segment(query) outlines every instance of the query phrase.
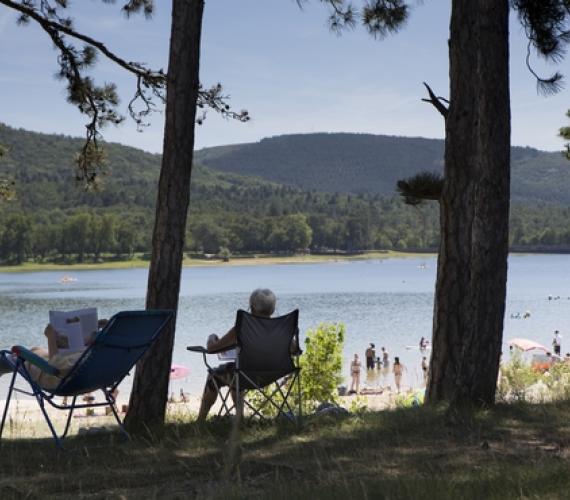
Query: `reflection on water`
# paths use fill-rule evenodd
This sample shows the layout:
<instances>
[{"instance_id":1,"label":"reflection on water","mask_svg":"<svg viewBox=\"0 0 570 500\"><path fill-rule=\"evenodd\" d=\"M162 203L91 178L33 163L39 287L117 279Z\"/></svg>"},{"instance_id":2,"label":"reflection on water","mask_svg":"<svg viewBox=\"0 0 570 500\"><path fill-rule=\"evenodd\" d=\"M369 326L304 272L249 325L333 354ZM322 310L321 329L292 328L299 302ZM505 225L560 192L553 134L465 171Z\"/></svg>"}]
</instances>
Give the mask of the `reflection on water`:
<instances>
[{"instance_id":1,"label":"reflection on water","mask_svg":"<svg viewBox=\"0 0 570 500\"><path fill-rule=\"evenodd\" d=\"M398 355L407 370L404 374L404 384L420 385L422 379L421 362L422 353L417 349L406 349L406 345L416 347L421 337L431 338L433 295L436 264L433 258L323 264L184 268L173 361L191 368L187 380L176 381L172 389L176 394L181 387L195 394L200 392L205 375L201 357L187 352L186 345L202 344L210 333L223 334L233 325L237 308L246 308L249 292L260 286L272 288L278 296L278 314L284 314L295 308L300 308L300 327L302 333L322 322L345 322L347 329L345 352L345 374L348 380L349 360L356 352L364 359L364 351L370 342L386 347L391 359ZM100 317L108 317L119 310L144 308L147 271L140 269L118 270L73 272L78 281L65 285L59 283L62 273L53 272L0 274L1 348L19 344L31 346L46 344L42 334L50 309L67 310L97 306ZM557 328L564 336L562 350L570 350L570 316L570 256L512 256L509 263L509 283L504 337L527 337L550 346L552 332ZM393 375L388 367L363 376L364 387L393 385ZM510 318L516 311L531 311L528 319ZM561 296L560 300L548 300L548 295ZM1 377L0 386L5 386L6 377Z\"/></svg>"}]
</instances>

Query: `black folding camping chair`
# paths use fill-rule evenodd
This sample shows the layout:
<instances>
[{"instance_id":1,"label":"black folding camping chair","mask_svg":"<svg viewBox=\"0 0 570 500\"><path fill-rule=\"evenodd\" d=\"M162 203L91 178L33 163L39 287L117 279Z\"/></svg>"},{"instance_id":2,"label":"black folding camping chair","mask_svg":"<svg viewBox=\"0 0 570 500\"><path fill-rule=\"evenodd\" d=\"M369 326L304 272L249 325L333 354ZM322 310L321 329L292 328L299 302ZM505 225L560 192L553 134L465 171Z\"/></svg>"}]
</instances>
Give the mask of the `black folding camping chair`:
<instances>
[{"instance_id":1,"label":"black folding camping chair","mask_svg":"<svg viewBox=\"0 0 570 500\"><path fill-rule=\"evenodd\" d=\"M223 388L217 379L214 369L208 362L207 354L219 354L215 352L208 352L206 348L199 346L190 346L186 348L190 351L202 353L210 377L221 399L221 406L217 415L229 414L234 410L247 406L251 412L250 416L266 419L261 412L266 405L272 405L276 411L276 418L283 416L295 423L302 414L301 403L300 370L298 358L301 353L299 348L298 309L284 316L273 318L255 316L243 310L238 310L235 324L237 344L228 349L236 349L235 363L228 389L224 394ZM256 406L245 398L245 391L258 391L261 396L261 406ZM298 410L296 415L289 400L296 383L298 390ZM230 401L230 395L233 390L236 398L235 404Z\"/></svg>"}]
</instances>

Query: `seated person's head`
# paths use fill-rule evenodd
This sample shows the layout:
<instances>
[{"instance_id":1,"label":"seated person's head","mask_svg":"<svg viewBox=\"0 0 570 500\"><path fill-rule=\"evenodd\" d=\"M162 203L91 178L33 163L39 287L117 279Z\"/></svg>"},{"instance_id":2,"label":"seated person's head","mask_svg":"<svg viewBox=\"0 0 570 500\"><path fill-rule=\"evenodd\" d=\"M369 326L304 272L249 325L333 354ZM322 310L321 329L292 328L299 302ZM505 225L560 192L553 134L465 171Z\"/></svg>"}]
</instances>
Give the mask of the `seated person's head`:
<instances>
[{"instance_id":1,"label":"seated person's head","mask_svg":"<svg viewBox=\"0 0 570 500\"><path fill-rule=\"evenodd\" d=\"M276 296L270 289L255 289L250 296L250 305L251 313L258 316L270 317L275 310L276 302Z\"/></svg>"}]
</instances>

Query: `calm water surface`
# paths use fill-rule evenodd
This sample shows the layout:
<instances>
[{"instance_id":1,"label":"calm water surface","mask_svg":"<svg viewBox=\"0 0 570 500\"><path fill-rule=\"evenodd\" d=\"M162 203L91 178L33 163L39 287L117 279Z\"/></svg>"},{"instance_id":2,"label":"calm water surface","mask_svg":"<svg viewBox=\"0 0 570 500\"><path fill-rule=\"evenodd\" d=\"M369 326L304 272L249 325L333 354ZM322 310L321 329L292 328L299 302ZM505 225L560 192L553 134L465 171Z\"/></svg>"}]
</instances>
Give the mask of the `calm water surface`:
<instances>
[{"instance_id":1,"label":"calm water surface","mask_svg":"<svg viewBox=\"0 0 570 500\"><path fill-rule=\"evenodd\" d=\"M319 264L184 268L173 362L189 366L191 371L187 379L173 382L172 390L176 392L181 388L192 393L199 393L205 376L201 356L185 351L187 345L202 344L210 333L224 334L232 326L237 308L246 308L249 294L255 287L270 287L278 297L278 313L283 314L295 308L300 308L300 326L302 334L322 322L344 322L347 329L344 372L347 376L349 360L355 352L362 357L369 341L387 348L391 356L398 355L407 367L407 385L419 385L421 353L405 346L416 346L422 335L430 339L436 266L436 258L412 258ZM100 317L108 317L120 310L144 308L147 269L79 271L72 273L77 281L68 285L59 284L62 272L0 273L1 345L7 347L16 343L31 346L46 344L42 334L50 309L67 310L86 307L98 307ZM550 346L553 331L558 328L563 335L563 352L570 351L570 256L562 255L510 256L505 332L505 340L517 336L530 338ZM510 315L530 311L529 319L513 319ZM367 381L371 385L393 383L389 378ZM2 399L8 377L1 377L0 385ZM548 301L549 296L561 298Z\"/></svg>"}]
</instances>

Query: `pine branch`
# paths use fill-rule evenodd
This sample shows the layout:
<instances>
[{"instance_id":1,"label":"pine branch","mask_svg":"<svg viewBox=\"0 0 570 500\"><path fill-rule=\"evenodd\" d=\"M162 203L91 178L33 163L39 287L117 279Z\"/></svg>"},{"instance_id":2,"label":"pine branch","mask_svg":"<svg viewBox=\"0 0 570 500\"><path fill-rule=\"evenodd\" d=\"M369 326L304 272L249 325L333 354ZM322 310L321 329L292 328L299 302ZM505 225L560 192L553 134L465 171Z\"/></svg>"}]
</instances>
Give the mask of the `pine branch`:
<instances>
[{"instance_id":1,"label":"pine branch","mask_svg":"<svg viewBox=\"0 0 570 500\"><path fill-rule=\"evenodd\" d=\"M329 23L331 30L338 34L339 34L345 29L355 27L355 14L354 7L350 3L343 9L345 3L344 0L320 0L328 4L332 12L329 18Z\"/></svg>"},{"instance_id":2,"label":"pine branch","mask_svg":"<svg viewBox=\"0 0 570 500\"><path fill-rule=\"evenodd\" d=\"M162 70L154 71L137 62L128 62L107 48L102 42L75 30L72 25L71 19L60 17L58 8L65 9L67 5L67 0L54 0L55 4L49 0L22 0L18 2L11 0L0 0L0 4L12 9L20 13L19 23L27 23L31 20L35 21L48 35L60 53L58 60L60 66L59 77L67 81L68 100L79 108L80 112L89 116L90 120L86 125L86 141L76 160L78 171L75 179L85 182L86 188L96 187L98 171L102 170L105 159L104 150L98 145L101 138L100 129L109 123L118 124L125 119L116 111L119 101L114 84L107 84L101 87L96 86L90 78L82 76L82 70L94 63L97 51L136 77L136 91L127 108L129 113L139 129L148 125L144 120L156 109L154 99L164 102L167 80L167 76ZM223 94L223 87L219 83L209 88L199 87L197 105L200 109L209 108L227 118L244 122L250 119L247 111L233 111L227 102L228 96ZM152 12L153 0L129 0L121 9L128 15L142 10L147 18ZM66 36L86 44L81 51L66 41ZM203 123L206 115L206 110L197 120L198 125ZM137 103L142 103L142 109L137 109ZM115 0L102 0L111 3Z\"/></svg>"},{"instance_id":3,"label":"pine branch","mask_svg":"<svg viewBox=\"0 0 570 500\"><path fill-rule=\"evenodd\" d=\"M429 172L422 172L409 178L401 180L397 182L397 192L403 197L406 204L414 206L418 205L427 200L439 201L443 187L443 178L440 174Z\"/></svg>"},{"instance_id":4,"label":"pine branch","mask_svg":"<svg viewBox=\"0 0 570 500\"><path fill-rule=\"evenodd\" d=\"M442 97L436 96L430 87L426 82L422 82L426 88L430 99L424 98L422 100L423 102L427 102L433 105L444 118L445 119L447 118L449 111L447 107L442 102L449 104L448 100Z\"/></svg>"},{"instance_id":5,"label":"pine branch","mask_svg":"<svg viewBox=\"0 0 570 500\"><path fill-rule=\"evenodd\" d=\"M97 49L108 58L124 69L137 76L142 78L149 84L165 84L166 75L161 70L154 71L144 68L141 63L128 62L118 56L107 48L102 42L78 32L69 25L49 19L39 14L37 10L24 4L21 4L11 0L0 0L0 4L7 6L36 21L45 30L55 30L60 33L63 33L83 42Z\"/></svg>"},{"instance_id":6,"label":"pine branch","mask_svg":"<svg viewBox=\"0 0 570 500\"><path fill-rule=\"evenodd\" d=\"M331 12L329 19L329 25L332 31L339 34L344 30L355 26L357 17L361 19L362 23L366 28L370 34L377 38L383 38L388 34L397 32L403 25L408 16L408 8L405 0L366 0L361 9L356 9L350 1L346 0L319 0L323 3L328 5ZM298 6L302 8L302 4L307 0L296 0Z\"/></svg>"},{"instance_id":7,"label":"pine branch","mask_svg":"<svg viewBox=\"0 0 570 500\"><path fill-rule=\"evenodd\" d=\"M367 0L362 12L363 23L371 34L377 38L383 38L389 34L396 33L405 23L409 14L408 7L405 0Z\"/></svg>"},{"instance_id":8,"label":"pine branch","mask_svg":"<svg viewBox=\"0 0 570 500\"><path fill-rule=\"evenodd\" d=\"M530 73L535 77L537 84L537 93L544 96L548 96L556 94L564 87L562 74L555 72L551 77L547 78L540 77L534 70L530 62L531 43L529 40L527 47L526 66Z\"/></svg>"},{"instance_id":9,"label":"pine branch","mask_svg":"<svg viewBox=\"0 0 570 500\"><path fill-rule=\"evenodd\" d=\"M558 92L563 88L562 75L558 72L547 78L540 77L533 68L530 62L531 47L535 48L538 54L548 60L558 63L562 60L565 54L565 47L570 41L570 0L510 0L511 5L517 13L529 41L527 48L526 65L529 71L536 79L538 93L544 95L551 95Z\"/></svg>"}]
</instances>

